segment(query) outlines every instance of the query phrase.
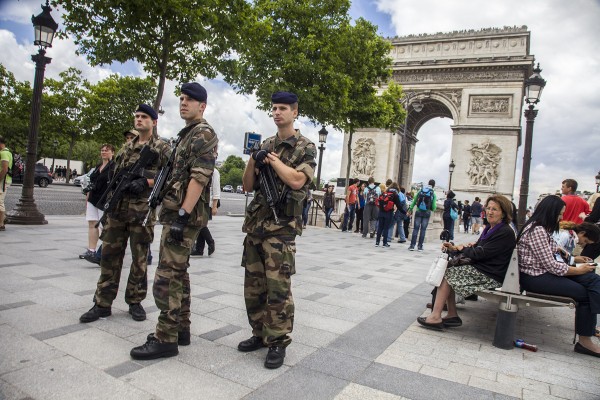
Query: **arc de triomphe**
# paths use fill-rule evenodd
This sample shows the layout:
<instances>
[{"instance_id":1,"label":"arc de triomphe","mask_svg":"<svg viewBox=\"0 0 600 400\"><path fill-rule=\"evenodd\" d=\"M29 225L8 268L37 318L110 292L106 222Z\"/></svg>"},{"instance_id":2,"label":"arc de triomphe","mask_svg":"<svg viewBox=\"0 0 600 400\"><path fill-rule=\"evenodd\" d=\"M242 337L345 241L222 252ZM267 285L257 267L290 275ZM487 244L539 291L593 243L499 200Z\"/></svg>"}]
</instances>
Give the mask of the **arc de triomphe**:
<instances>
[{"instance_id":1,"label":"arc de triomphe","mask_svg":"<svg viewBox=\"0 0 600 400\"><path fill-rule=\"evenodd\" d=\"M438 116L453 119L451 156L456 166L452 178L452 188L458 199L471 199L477 196L484 198L491 193L499 193L511 197L513 193L517 152L520 143L524 82L532 73L534 58L530 53L530 32L524 26L405 36L390 39L392 46L393 78L411 96L406 126L394 133L385 130L364 128L353 134L351 178L366 179L371 176L381 183L390 178L408 186L412 177L417 133L426 122ZM346 176L347 156L344 151L340 176ZM343 145L347 148L348 134Z\"/></svg>"}]
</instances>

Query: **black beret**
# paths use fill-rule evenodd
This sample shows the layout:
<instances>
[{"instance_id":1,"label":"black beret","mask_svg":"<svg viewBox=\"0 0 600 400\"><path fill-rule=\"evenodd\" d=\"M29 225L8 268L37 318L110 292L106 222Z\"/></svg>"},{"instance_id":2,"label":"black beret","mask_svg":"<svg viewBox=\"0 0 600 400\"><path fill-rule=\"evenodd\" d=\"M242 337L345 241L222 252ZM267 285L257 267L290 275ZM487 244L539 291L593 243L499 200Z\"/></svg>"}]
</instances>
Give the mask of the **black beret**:
<instances>
[{"instance_id":1,"label":"black beret","mask_svg":"<svg viewBox=\"0 0 600 400\"><path fill-rule=\"evenodd\" d=\"M137 109L136 112L141 112L146 114L150 116L152 120L156 120L158 119L158 115L154 109L150 106L146 104L140 104Z\"/></svg>"},{"instance_id":2,"label":"black beret","mask_svg":"<svg viewBox=\"0 0 600 400\"><path fill-rule=\"evenodd\" d=\"M181 88L181 92L196 100L200 102L206 102L207 98L207 92L205 88L200 84L195 82L190 82L192 83L187 83L183 84Z\"/></svg>"},{"instance_id":3,"label":"black beret","mask_svg":"<svg viewBox=\"0 0 600 400\"><path fill-rule=\"evenodd\" d=\"M273 93L271 97L271 100L273 104L293 104L298 102L298 98L297 95L291 92L278 91L278 92Z\"/></svg>"}]
</instances>

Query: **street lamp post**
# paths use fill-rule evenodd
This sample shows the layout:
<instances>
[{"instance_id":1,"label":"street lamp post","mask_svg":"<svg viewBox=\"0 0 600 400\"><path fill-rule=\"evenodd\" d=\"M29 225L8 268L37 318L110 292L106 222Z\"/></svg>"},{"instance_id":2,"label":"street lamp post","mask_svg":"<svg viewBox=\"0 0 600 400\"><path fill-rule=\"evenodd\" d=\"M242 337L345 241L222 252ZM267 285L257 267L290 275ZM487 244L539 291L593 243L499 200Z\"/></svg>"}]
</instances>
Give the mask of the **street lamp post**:
<instances>
[{"instance_id":1,"label":"street lamp post","mask_svg":"<svg viewBox=\"0 0 600 400\"><path fill-rule=\"evenodd\" d=\"M452 176L456 165L455 164L453 160L451 160L451 162L449 165L449 178L448 191L450 191L451 190L451 186Z\"/></svg>"},{"instance_id":2,"label":"street lamp post","mask_svg":"<svg viewBox=\"0 0 600 400\"><path fill-rule=\"evenodd\" d=\"M529 184L529 179L531 159L532 145L533 125L538 112L534 107L540 100L541 94L546 82L540 75L541 70L538 65L534 70L533 75L525 81L525 91L526 89L525 102L529 105L523 114L526 118L526 132L523 162L518 211L518 223L520 228L524 225L525 221L527 207Z\"/></svg>"},{"instance_id":3,"label":"street lamp post","mask_svg":"<svg viewBox=\"0 0 600 400\"><path fill-rule=\"evenodd\" d=\"M406 143L408 131L407 128L409 115L412 110L418 113L423 110L423 104L418 100L411 102L411 100L417 96L417 93L411 92L406 92L404 97L400 101L404 103L404 107L407 112L405 119L400 150L400 163L399 176L398 180L401 186L405 187L403 180L404 167L406 155L405 155L407 147ZM412 104L412 108L410 107Z\"/></svg>"},{"instance_id":4,"label":"street lamp post","mask_svg":"<svg viewBox=\"0 0 600 400\"><path fill-rule=\"evenodd\" d=\"M35 34L34 44L39 46L39 52L31 57L36 65L34 81L31 113L29 127L26 167L21 196L14 209L7 213L7 222L13 224L36 225L47 224L44 215L38 211L33 196L34 176L37 157L37 143L40 119L43 82L46 65L51 62L51 58L45 56L45 49L52 46L52 42L58 26L50 14L51 9L47 0L46 5L42 7L42 13L32 18Z\"/></svg>"},{"instance_id":5,"label":"street lamp post","mask_svg":"<svg viewBox=\"0 0 600 400\"><path fill-rule=\"evenodd\" d=\"M321 186L321 182L320 178L321 174L321 169L323 152L325 149L324 145L326 142L326 138L328 134L328 132L323 126L319 132L318 131L319 137L319 141L320 145L318 149L319 149L319 158L317 176L317 189L319 190Z\"/></svg>"},{"instance_id":6,"label":"street lamp post","mask_svg":"<svg viewBox=\"0 0 600 400\"><path fill-rule=\"evenodd\" d=\"M53 158L51 170L51 173L54 174L56 151L57 148L59 143L58 140L55 139L53 142Z\"/></svg>"},{"instance_id":7,"label":"street lamp post","mask_svg":"<svg viewBox=\"0 0 600 400\"><path fill-rule=\"evenodd\" d=\"M596 192L599 192L600 182L600 170L597 175L595 177L596 186L597 186L596 188Z\"/></svg>"}]
</instances>

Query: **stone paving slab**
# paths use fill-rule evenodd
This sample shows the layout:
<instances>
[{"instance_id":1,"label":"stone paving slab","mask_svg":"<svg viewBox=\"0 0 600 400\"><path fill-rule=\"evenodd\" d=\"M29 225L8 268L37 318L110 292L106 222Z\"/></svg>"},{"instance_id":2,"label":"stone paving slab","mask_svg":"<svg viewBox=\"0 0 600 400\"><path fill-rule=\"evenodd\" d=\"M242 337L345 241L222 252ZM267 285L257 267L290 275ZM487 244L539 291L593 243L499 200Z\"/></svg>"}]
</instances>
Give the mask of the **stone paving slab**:
<instances>
[{"instance_id":1,"label":"stone paving slab","mask_svg":"<svg viewBox=\"0 0 600 400\"><path fill-rule=\"evenodd\" d=\"M518 349L502 350L491 346L497 306L482 300L458 306L464 326L442 332L427 331L414 322L417 316L428 314L423 305L429 301L431 287L423 283L429 264L439 251L439 242L426 243L424 253L407 251L407 244L392 243L392 248L374 248L374 240L330 229L309 227L297 241L297 273L292 280L296 304L295 328L284 366L274 371L263 368L266 348L249 354L237 352L237 344L251 335L244 309L241 218L217 216L210 226L218 248L214 255L192 258L189 269L192 286L192 345L180 347L176 358L137 362L129 357L129 349L144 342L146 335L154 329L158 313L150 294L143 304L149 315L145 322L132 321L121 290L113 305L113 316L87 324L80 324L77 317L89 309L100 269L78 257L86 245L87 225L82 217L48 216L48 226L9 226L0 239L0 274L0 400L93 399L334 399L338 400L499 399L600 399L600 361L572 352L573 310L563 309L522 309L517 318L517 336L540 346L537 354ZM131 256L127 250L120 289L125 287ZM456 234L457 242L473 241L472 235ZM150 288L157 262L147 268ZM157 261L159 249L157 239L150 247ZM161 227L156 225L155 236L160 237Z\"/></svg>"}]
</instances>

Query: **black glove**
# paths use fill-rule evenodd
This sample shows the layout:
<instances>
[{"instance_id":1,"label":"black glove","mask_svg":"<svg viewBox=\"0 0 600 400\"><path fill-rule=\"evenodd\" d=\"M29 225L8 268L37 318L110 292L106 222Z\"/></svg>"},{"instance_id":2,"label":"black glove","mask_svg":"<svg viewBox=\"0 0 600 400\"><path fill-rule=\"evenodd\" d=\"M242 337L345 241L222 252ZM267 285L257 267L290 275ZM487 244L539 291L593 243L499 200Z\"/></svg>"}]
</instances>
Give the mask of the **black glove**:
<instances>
[{"instance_id":1,"label":"black glove","mask_svg":"<svg viewBox=\"0 0 600 400\"><path fill-rule=\"evenodd\" d=\"M265 150L260 150L252 153L252 157L255 161L255 163L256 167L260 169L261 168L265 165L264 161L267 157L269 153Z\"/></svg>"},{"instance_id":2,"label":"black glove","mask_svg":"<svg viewBox=\"0 0 600 400\"><path fill-rule=\"evenodd\" d=\"M133 194L137 195L142 193L149 187L147 179L143 177L141 177L131 181L128 186L128 191Z\"/></svg>"},{"instance_id":3,"label":"black glove","mask_svg":"<svg viewBox=\"0 0 600 400\"><path fill-rule=\"evenodd\" d=\"M191 215L183 210L185 209L180 209L178 218L174 222L171 226L170 232L170 237L174 240L178 242L182 242L184 238L183 235L184 229L188 222Z\"/></svg>"}]
</instances>

